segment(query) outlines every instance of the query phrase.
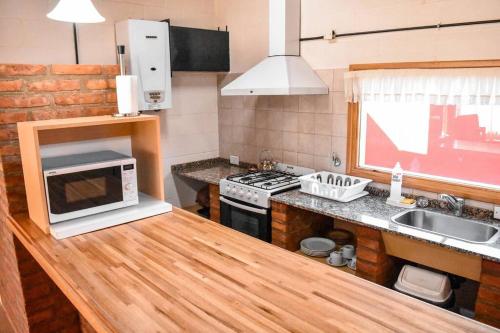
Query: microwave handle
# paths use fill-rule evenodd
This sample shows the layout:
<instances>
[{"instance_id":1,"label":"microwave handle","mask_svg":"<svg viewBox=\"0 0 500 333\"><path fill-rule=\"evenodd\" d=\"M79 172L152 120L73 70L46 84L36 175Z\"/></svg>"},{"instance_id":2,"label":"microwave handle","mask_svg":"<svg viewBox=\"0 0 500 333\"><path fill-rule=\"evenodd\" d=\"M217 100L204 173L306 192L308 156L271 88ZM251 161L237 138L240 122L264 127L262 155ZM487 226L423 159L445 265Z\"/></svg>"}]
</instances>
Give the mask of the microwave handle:
<instances>
[{"instance_id":1,"label":"microwave handle","mask_svg":"<svg viewBox=\"0 0 500 333\"><path fill-rule=\"evenodd\" d=\"M220 196L220 201L237 208L255 213L263 215L265 215L267 214L267 210L265 209L260 209L243 205L232 201Z\"/></svg>"}]
</instances>

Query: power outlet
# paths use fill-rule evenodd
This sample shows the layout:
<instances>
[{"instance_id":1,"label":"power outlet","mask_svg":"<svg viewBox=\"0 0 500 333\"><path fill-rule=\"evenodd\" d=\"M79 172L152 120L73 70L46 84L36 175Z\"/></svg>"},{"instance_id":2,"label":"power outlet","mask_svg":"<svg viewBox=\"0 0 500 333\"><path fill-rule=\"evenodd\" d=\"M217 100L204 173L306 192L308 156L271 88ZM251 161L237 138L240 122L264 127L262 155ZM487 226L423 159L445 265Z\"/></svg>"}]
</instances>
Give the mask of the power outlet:
<instances>
[{"instance_id":1,"label":"power outlet","mask_svg":"<svg viewBox=\"0 0 500 333\"><path fill-rule=\"evenodd\" d=\"M494 218L496 219L500 219L500 206L494 206Z\"/></svg>"},{"instance_id":2,"label":"power outlet","mask_svg":"<svg viewBox=\"0 0 500 333\"><path fill-rule=\"evenodd\" d=\"M237 165L239 165L239 156L231 155L230 156L230 164Z\"/></svg>"}]
</instances>

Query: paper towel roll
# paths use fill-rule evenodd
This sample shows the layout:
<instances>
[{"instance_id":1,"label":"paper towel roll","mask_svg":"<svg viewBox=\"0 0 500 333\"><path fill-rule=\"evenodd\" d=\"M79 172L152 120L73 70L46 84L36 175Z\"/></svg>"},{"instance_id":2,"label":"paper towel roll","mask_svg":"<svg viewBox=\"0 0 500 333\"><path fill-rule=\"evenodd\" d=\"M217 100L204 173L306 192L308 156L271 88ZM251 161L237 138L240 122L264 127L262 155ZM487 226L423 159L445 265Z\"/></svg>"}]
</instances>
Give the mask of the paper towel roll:
<instances>
[{"instance_id":1,"label":"paper towel roll","mask_svg":"<svg viewBox=\"0 0 500 333\"><path fill-rule=\"evenodd\" d=\"M137 80L137 76L133 75L117 75L116 78L116 86L117 98L118 110L119 114L128 115L138 115L138 99Z\"/></svg>"}]
</instances>

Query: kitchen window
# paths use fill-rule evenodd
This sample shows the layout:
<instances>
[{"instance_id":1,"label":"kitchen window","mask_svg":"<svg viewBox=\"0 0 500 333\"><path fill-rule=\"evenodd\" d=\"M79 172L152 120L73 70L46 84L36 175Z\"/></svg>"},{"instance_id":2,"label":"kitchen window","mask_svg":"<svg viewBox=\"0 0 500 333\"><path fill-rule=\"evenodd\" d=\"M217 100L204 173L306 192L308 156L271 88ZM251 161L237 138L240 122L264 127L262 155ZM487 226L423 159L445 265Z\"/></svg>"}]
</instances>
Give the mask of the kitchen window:
<instances>
[{"instance_id":1,"label":"kitchen window","mask_svg":"<svg viewBox=\"0 0 500 333\"><path fill-rule=\"evenodd\" d=\"M413 64L394 64L386 68L382 65L352 65L345 77L346 96L350 104L349 122L348 173L373 179L380 182L389 183L391 170L398 161L405 171L405 186L435 192L447 192L473 199L500 203L500 61L440 62Z\"/></svg>"}]
</instances>

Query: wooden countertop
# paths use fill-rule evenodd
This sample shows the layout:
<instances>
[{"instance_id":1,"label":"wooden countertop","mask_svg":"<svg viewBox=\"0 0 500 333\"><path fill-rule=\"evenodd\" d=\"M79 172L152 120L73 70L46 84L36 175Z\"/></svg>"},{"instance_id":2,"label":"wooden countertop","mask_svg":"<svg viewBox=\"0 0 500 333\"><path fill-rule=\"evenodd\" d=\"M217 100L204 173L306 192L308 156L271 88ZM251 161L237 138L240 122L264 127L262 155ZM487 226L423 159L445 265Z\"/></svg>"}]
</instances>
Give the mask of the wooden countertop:
<instances>
[{"instance_id":1,"label":"wooden countertop","mask_svg":"<svg viewBox=\"0 0 500 333\"><path fill-rule=\"evenodd\" d=\"M174 212L59 241L43 233L25 217L10 218L8 224L16 235L91 325L99 332L232 332L236 331L259 332L499 332L493 328L424 303L309 259L250 237L176 208Z\"/></svg>"}]
</instances>

